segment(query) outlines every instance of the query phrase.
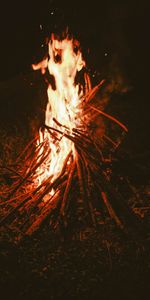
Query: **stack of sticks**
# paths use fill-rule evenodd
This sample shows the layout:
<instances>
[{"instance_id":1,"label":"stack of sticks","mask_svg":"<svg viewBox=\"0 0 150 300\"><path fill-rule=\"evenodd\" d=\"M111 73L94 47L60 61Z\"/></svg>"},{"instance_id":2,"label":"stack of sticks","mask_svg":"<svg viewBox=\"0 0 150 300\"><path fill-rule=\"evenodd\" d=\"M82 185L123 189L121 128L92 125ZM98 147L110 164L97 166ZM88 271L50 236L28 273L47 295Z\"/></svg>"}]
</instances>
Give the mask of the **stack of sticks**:
<instances>
[{"instance_id":1,"label":"stack of sticks","mask_svg":"<svg viewBox=\"0 0 150 300\"><path fill-rule=\"evenodd\" d=\"M111 158L108 159L104 158L105 150L102 151L101 143L92 136L90 130L86 131L79 129L72 129L71 131L56 120L57 128L45 126L42 128L57 138L69 139L74 145L74 153L70 152L65 159L61 172L53 182L50 176L43 180L41 184L37 185L35 183L39 175L37 171L46 161L50 153L50 149L47 145L47 139L37 145L36 138L26 147L17 160L13 167L7 167L7 170L12 177L13 183L2 192L0 205L2 209L2 216L0 225L8 228L12 230L16 230L19 236L30 235L39 229L41 225L48 221L51 227L55 230L61 226L66 227L71 225L76 215L76 222L80 219L82 223L87 223L95 227L99 225L98 211L102 217L107 213L122 230L125 226L126 222L133 221L133 213L125 203L124 198L121 194L115 187L111 181L111 167L113 151L115 151L115 143L112 142ZM112 139L102 136L101 141L109 143Z\"/></svg>"},{"instance_id":2,"label":"stack of sticks","mask_svg":"<svg viewBox=\"0 0 150 300\"><path fill-rule=\"evenodd\" d=\"M0 225L12 231L16 231L18 236L30 235L39 229L42 224L49 222L51 228L55 230L61 227L65 228L78 222L90 225L96 227L101 223L99 216L103 219L106 214L121 228L125 228L127 224L138 223L133 211L128 206L122 194L112 180L112 171L111 167L113 159L113 155L121 142L121 138L116 142L109 136L105 132L100 136L93 134L92 122L88 121L85 125L85 119L94 121L100 114L100 118L106 118L117 124L122 132L127 133L127 128L120 122L100 109L97 105L91 104L95 94L103 82L100 82L100 84L86 94L85 106L82 110L82 127L70 129L59 123L59 120L53 119L56 126L52 127L44 125L41 130L46 131L57 142L62 139L69 139L73 144L74 151L70 151L64 161L63 167L60 174L52 181L52 176L48 176L38 185L39 170L41 166L46 165L51 150L47 138L38 144L39 136L29 143L19 157L13 166L0 166L3 174L6 170L9 175L11 184L3 184L3 189L0 193L1 198L0 202L1 212L1 218Z\"/></svg>"}]
</instances>

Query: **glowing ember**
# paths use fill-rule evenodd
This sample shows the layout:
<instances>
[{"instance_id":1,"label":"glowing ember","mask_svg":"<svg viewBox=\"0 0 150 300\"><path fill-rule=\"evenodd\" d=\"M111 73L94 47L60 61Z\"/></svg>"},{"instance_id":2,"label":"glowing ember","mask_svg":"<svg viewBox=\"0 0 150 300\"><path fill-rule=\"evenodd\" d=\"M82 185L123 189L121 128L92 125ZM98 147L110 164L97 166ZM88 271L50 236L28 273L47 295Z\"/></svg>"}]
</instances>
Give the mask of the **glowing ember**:
<instances>
[{"instance_id":1,"label":"glowing ember","mask_svg":"<svg viewBox=\"0 0 150 300\"><path fill-rule=\"evenodd\" d=\"M40 143L46 140L51 151L44 166L40 167L39 173L38 179L40 184L46 178L51 176L51 183L58 177L61 172L65 159L71 151L74 156L74 144L64 136L59 140L55 137L57 133L53 129L60 130L60 123L63 133L67 130L71 132L73 128L79 127L81 122L80 118L82 114L81 102L83 101L84 89L83 85L75 83L77 74L85 66L85 62L80 51L78 41L72 39L66 38L63 40L57 40L53 34L52 35L49 44L49 61L48 57L37 65L33 65L33 69L36 70L40 68L43 74L44 74L47 67L49 72L53 77L55 84L49 84L47 92L48 96L48 100L45 119L45 124L48 128L52 128L51 132L53 136L49 134L48 129L40 130L40 137L38 143ZM84 79L90 84L87 74ZM43 149L41 149L42 154Z\"/></svg>"}]
</instances>

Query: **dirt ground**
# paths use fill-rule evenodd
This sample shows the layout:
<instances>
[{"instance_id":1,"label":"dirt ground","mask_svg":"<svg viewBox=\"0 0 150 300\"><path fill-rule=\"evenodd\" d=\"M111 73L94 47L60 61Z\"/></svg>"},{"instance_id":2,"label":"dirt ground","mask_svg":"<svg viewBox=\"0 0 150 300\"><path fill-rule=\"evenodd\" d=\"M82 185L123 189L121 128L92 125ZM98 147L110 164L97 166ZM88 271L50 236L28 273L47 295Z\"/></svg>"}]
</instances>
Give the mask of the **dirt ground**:
<instances>
[{"instance_id":1,"label":"dirt ground","mask_svg":"<svg viewBox=\"0 0 150 300\"><path fill-rule=\"evenodd\" d=\"M69 237L63 240L60 236L52 234L47 227L43 228L40 232L31 238L26 238L17 245L7 242L1 242L1 273L0 277L1 283L1 300L7 300L12 299L16 300L21 299L27 300L32 299L36 300L41 299L49 300L54 299L89 299L93 300L98 299L147 299L149 290L150 263L149 262L150 254L149 250L150 242L148 238L144 240L130 237L116 230L114 226L109 224L108 226L102 225L99 231L94 231L90 228L81 234L76 234L73 239Z\"/></svg>"}]
</instances>

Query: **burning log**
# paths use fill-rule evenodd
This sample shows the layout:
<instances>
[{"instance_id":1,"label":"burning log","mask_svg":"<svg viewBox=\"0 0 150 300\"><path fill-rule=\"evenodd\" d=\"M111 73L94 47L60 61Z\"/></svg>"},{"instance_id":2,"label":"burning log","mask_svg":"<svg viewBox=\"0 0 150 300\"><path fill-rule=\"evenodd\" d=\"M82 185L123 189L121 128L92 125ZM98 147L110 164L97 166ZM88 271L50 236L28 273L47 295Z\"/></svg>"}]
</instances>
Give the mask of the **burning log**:
<instances>
[{"instance_id":1,"label":"burning log","mask_svg":"<svg viewBox=\"0 0 150 300\"><path fill-rule=\"evenodd\" d=\"M67 38L62 40L56 39L53 34L49 42L49 59L47 58L36 66L32 65L34 69L41 69L43 75L48 67L50 75L54 77L55 81L55 85L48 84L48 100L45 123L39 132L39 136L30 143L19 156L13 169L8 166L7 169L17 175L17 179L14 185L10 189L6 189L6 193L2 197L0 204L4 209L0 225L5 226L11 225L12 229L16 230L20 237L25 234L30 235L37 230L41 224L49 220L51 228L55 229L63 224L68 227L74 206L74 214L78 215L78 207L82 205L82 222L87 222L97 227L99 223L97 216L97 211L102 210L106 210L110 216L121 229L130 223L134 222L136 218L124 202L122 196L113 185L111 177L111 166L113 155L119 145L115 141L104 132L101 136L94 137L90 125L90 116L93 120L98 116L106 118L115 123L125 132L128 132L127 127L115 118L102 111L96 104L94 107L94 96L104 83L102 80L97 86L92 89L89 76L85 71L84 76L84 87L79 83L75 85L77 73L81 71L85 66L85 62L82 57L77 41ZM108 159L105 154L107 146L110 150ZM71 193L76 185L76 195ZM78 46L75 53L74 46ZM95 113L93 117L91 111Z\"/></svg>"}]
</instances>

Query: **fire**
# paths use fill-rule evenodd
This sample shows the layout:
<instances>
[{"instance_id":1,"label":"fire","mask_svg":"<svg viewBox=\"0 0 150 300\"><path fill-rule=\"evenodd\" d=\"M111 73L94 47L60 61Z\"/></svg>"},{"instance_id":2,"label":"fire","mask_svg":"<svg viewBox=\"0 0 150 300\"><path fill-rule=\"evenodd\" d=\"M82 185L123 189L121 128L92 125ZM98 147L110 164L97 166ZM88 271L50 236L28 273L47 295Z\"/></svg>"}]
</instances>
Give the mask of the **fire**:
<instances>
[{"instance_id":1,"label":"fire","mask_svg":"<svg viewBox=\"0 0 150 300\"><path fill-rule=\"evenodd\" d=\"M102 110L104 108L95 96L95 95L104 82L104 79L92 89L90 78L85 69L86 64L82 56L79 43L76 40L66 37L62 40L58 39L52 34L48 46L48 57L38 64L33 66L34 70L41 69L42 74L49 72L49 83L47 91L48 99L46 110L44 126L39 130L39 134L36 146L35 145L35 139L26 147L17 160L18 169L12 173L18 176L15 185L9 190L4 193L4 200L0 204L8 206L0 224L10 223L10 218L12 221L12 229L17 227L17 236L24 232L29 235L38 230L40 224L48 218L50 221L50 225L54 230L62 226L67 226L71 220L72 211L71 207L74 199L76 213L79 223L85 224L87 221L95 226L99 223L99 213L104 204L111 218L115 220L116 224L123 228L123 221L119 214L120 208L130 220L131 214L124 205L123 198L118 188L113 187L114 181L113 176L111 182L111 169L112 155L117 148L121 140L114 141L114 138L109 137L102 118L106 118L115 123L123 130L127 133L128 130L125 125ZM26 164L20 173L19 167L22 160ZM107 148L111 145L113 151L108 152ZM104 102L106 102L107 92L104 96ZM71 197L75 191L77 197ZM115 213L115 207L119 210ZM22 218L22 224L20 224L20 218Z\"/></svg>"},{"instance_id":2,"label":"fire","mask_svg":"<svg viewBox=\"0 0 150 300\"><path fill-rule=\"evenodd\" d=\"M92 106L90 103L96 93L103 83L104 79L96 86L92 89L90 78L84 69L86 65L80 50L80 46L78 41L67 37L62 40L58 39L52 34L48 44L48 56L43 61L36 65L32 65L34 70L41 69L42 75L48 70L50 77L54 80L49 83L47 91L48 101L46 109L44 129L40 129L39 134L38 145L43 145L40 149L39 155L40 159L44 152L45 148L49 149L50 153L38 169L37 184L40 185L48 178L52 184L60 175L67 157L68 157L70 153L75 162L76 158L75 144L72 140L67 138L67 134L74 136L74 129L83 129L87 131L87 125L89 116L86 113L87 106L91 117L91 110L92 112L110 119L119 125L123 130L127 131L127 127L113 117L105 113L98 108ZM82 84L77 82L77 76L82 69L83 71L83 77ZM51 189L50 195L54 195L54 189ZM70 160L68 159L66 164L70 165Z\"/></svg>"},{"instance_id":3,"label":"fire","mask_svg":"<svg viewBox=\"0 0 150 300\"><path fill-rule=\"evenodd\" d=\"M41 69L42 74L44 74L47 67L51 76L53 76L54 82L54 86L50 83L47 90L48 100L45 117L45 126L44 131L40 129L38 144L40 144L45 140L50 150L50 153L44 166L40 167L38 179L39 184L48 177L50 177L52 183L59 175L63 167L64 160L71 151L73 156L75 155L74 148L74 143L62 135L59 140L55 135L57 130L60 130L60 123L63 134L64 133L69 130L71 133L73 128L80 126L82 113L81 103L83 102L84 90L84 86L76 82L76 76L86 65L81 53L78 41L71 39L67 37L63 40L59 40L52 34L48 45L49 57L45 59L37 65L33 65L33 70ZM87 74L84 81L88 81L87 86L90 82ZM52 135L48 133L51 130ZM43 150L41 147L41 154Z\"/></svg>"}]
</instances>

